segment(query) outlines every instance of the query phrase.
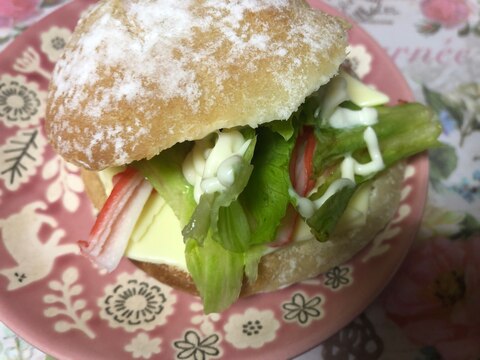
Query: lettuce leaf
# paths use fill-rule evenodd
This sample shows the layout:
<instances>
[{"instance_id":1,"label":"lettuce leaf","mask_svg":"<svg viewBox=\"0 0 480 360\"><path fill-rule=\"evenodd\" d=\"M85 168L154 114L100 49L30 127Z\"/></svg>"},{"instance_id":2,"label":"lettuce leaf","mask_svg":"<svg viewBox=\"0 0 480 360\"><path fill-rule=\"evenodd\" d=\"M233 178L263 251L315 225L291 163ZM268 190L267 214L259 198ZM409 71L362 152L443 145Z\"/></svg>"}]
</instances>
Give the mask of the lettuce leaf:
<instances>
[{"instance_id":1,"label":"lettuce leaf","mask_svg":"<svg viewBox=\"0 0 480 360\"><path fill-rule=\"evenodd\" d=\"M193 279L203 301L204 311L207 314L213 312L221 312L227 308L238 299L242 285L244 269L244 254L227 250L207 235L201 247L196 240L189 239L186 244L186 257L187 267Z\"/></svg>"},{"instance_id":2,"label":"lettuce leaf","mask_svg":"<svg viewBox=\"0 0 480 360\"><path fill-rule=\"evenodd\" d=\"M251 233L248 220L242 206L238 201L233 201L229 207L220 207L218 215L218 224L216 229L217 233L214 238L220 240L215 240L220 243L223 247L229 250L239 252L245 252L251 247Z\"/></svg>"},{"instance_id":3,"label":"lettuce leaf","mask_svg":"<svg viewBox=\"0 0 480 360\"><path fill-rule=\"evenodd\" d=\"M265 253L266 247L267 246L262 245L256 246L250 248L245 254L245 265L244 272L247 279L249 283L253 283L257 280L258 274L258 266L261 259Z\"/></svg>"},{"instance_id":4,"label":"lettuce leaf","mask_svg":"<svg viewBox=\"0 0 480 360\"><path fill-rule=\"evenodd\" d=\"M280 135L287 141L293 137L295 135L296 131L293 121L294 116L293 116L288 120L276 120L265 124L261 126L269 128L272 131L277 133Z\"/></svg>"},{"instance_id":5,"label":"lettuce leaf","mask_svg":"<svg viewBox=\"0 0 480 360\"><path fill-rule=\"evenodd\" d=\"M339 220L347 207L350 200L354 194L358 186L353 185L353 181L351 186L345 186L325 201L325 203L309 218L306 221L310 228L312 233L319 242L327 241L334 230Z\"/></svg>"},{"instance_id":6,"label":"lettuce leaf","mask_svg":"<svg viewBox=\"0 0 480 360\"><path fill-rule=\"evenodd\" d=\"M193 239L188 240L186 246L186 253L187 268L193 279L202 299L205 313L220 312L226 309L238 299L243 284L244 274L250 282L255 282L258 272L258 265L264 253L264 247L259 246L253 247L246 252L242 253L228 251L215 241L209 236L207 236L202 247Z\"/></svg>"},{"instance_id":7,"label":"lettuce leaf","mask_svg":"<svg viewBox=\"0 0 480 360\"><path fill-rule=\"evenodd\" d=\"M272 241L279 225L286 212L290 199L288 192L291 182L289 172L290 159L297 136L293 136L286 140L279 134L266 127L260 127L257 131L257 145L252 162L254 169L250 177L249 183L241 194L238 200L241 204L246 214L251 230L250 246L264 244Z\"/></svg>"},{"instance_id":8,"label":"lettuce leaf","mask_svg":"<svg viewBox=\"0 0 480 360\"><path fill-rule=\"evenodd\" d=\"M430 108L418 103L408 103L392 107L382 106L377 107L378 117L378 123L372 126L375 131L386 167L390 166L400 160L425 150L439 145L438 137L441 132L441 126L435 114ZM352 154L355 159L360 162L366 162L370 160L367 148L363 138L364 126L347 129L334 129L323 124L317 123L315 134L318 140L314 160L316 173L321 174L324 170L333 166L336 170L346 154Z\"/></svg>"},{"instance_id":9,"label":"lettuce leaf","mask_svg":"<svg viewBox=\"0 0 480 360\"><path fill-rule=\"evenodd\" d=\"M163 151L158 155L149 160L143 160L132 163L132 166L141 172L159 194L173 210L183 227L188 223L197 205L195 202L193 194L193 188L187 181L183 175L182 168L182 164L186 156L191 149L192 143L180 143L169 149Z\"/></svg>"},{"instance_id":10,"label":"lettuce leaf","mask_svg":"<svg viewBox=\"0 0 480 360\"><path fill-rule=\"evenodd\" d=\"M389 107L378 107L378 123L372 126L376 133L386 169L400 160L425 150L439 145L438 137L441 132L441 125L432 110L425 106L417 103L412 103ZM339 130L322 126L317 129L316 134L318 141L314 160L319 173L329 170L324 178L324 182L317 192L310 197L312 200L317 199L324 194L329 185L341 177L340 164L346 154L352 154L357 161L364 163L371 160L363 136L365 126ZM306 220L317 240L325 241L334 229L355 191L363 183L374 177L376 173L365 176L355 176L356 186L344 188L326 201L310 218Z\"/></svg>"}]
</instances>

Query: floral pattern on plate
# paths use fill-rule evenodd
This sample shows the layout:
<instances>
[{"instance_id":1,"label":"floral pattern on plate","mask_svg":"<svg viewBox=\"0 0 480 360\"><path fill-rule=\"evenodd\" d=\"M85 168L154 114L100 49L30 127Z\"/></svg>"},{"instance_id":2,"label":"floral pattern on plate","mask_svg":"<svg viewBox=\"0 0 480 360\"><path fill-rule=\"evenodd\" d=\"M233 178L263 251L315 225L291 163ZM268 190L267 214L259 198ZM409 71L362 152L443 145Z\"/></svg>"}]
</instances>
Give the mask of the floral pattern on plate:
<instances>
[{"instance_id":1,"label":"floral pattern on plate","mask_svg":"<svg viewBox=\"0 0 480 360\"><path fill-rule=\"evenodd\" d=\"M259 310L255 308L248 308L244 313L232 315L224 327L226 341L230 343L235 347L240 349L249 348L261 348L265 343L273 341L276 337L276 333L281 324L276 319L272 310Z\"/></svg>"},{"instance_id":2,"label":"floral pattern on plate","mask_svg":"<svg viewBox=\"0 0 480 360\"><path fill-rule=\"evenodd\" d=\"M174 347L179 350L176 355L176 359L207 359L219 357L222 353L221 348L217 346L220 339L217 334L211 334L207 336L203 336L192 329L185 332L183 339L174 342Z\"/></svg>"},{"instance_id":3,"label":"floral pattern on plate","mask_svg":"<svg viewBox=\"0 0 480 360\"><path fill-rule=\"evenodd\" d=\"M132 353L133 358L137 358L148 359L156 354L161 353L161 346L162 340L159 338L153 338L151 339L147 333L139 333L131 342L124 347L125 351Z\"/></svg>"},{"instance_id":4,"label":"floral pattern on plate","mask_svg":"<svg viewBox=\"0 0 480 360\"><path fill-rule=\"evenodd\" d=\"M348 265L344 266L337 266L333 268L324 274L325 282L324 280L324 285L329 287L333 290L340 290L345 286L349 286L353 282L352 273L352 267Z\"/></svg>"},{"instance_id":5,"label":"floral pattern on plate","mask_svg":"<svg viewBox=\"0 0 480 360\"><path fill-rule=\"evenodd\" d=\"M75 329L81 331L90 338L95 338L95 333L89 327L87 323L92 317L93 313L91 310L85 310L87 303L84 298L76 299L84 290L84 286L76 283L78 279L78 269L71 267L66 270L62 275L60 281L54 279L47 284L51 292L46 294L43 298L43 302L50 305L44 311L44 315L49 318L61 316L62 320L59 320L54 323L54 329L58 332L63 333ZM68 321L64 320L68 317Z\"/></svg>"},{"instance_id":6,"label":"floral pattern on plate","mask_svg":"<svg viewBox=\"0 0 480 360\"><path fill-rule=\"evenodd\" d=\"M85 0L72 2L27 30L2 53L0 79L6 84L2 89L12 86L28 98L28 108L16 111L20 117L13 120L13 105L20 109L22 97L9 98L10 110L4 107L0 120L0 219L1 224L0 263L0 314L3 321L19 334L55 357L150 358L206 359L213 358L280 358L291 357L321 342L350 320L373 299L374 295L383 287L404 256L419 224L427 180L425 155L412 158L405 180L401 207L390 229L348 263L332 270L334 282L326 274L275 292L244 298L222 314L203 315L198 298L169 288L146 276L125 259L111 275L101 272L77 254L76 242L86 237L93 222L92 209L79 180L77 169L61 161L46 143L42 128L45 96L54 60L57 56L50 46L58 50L62 42L58 37L66 38L73 29L76 19L92 2ZM398 71L379 46L360 28L354 27L351 32L351 45L366 82L373 84L390 95L392 99L411 99L411 94ZM12 182L4 173L15 145L26 147L23 174ZM313 5L331 11L324 3L312 1ZM381 81L387 72L390 80L387 84ZM410 241L395 241L399 236ZM36 131L35 142L29 140Z\"/></svg>"},{"instance_id":7,"label":"floral pattern on plate","mask_svg":"<svg viewBox=\"0 0 480 360\"><path fill-rule=\"evenodd\" d=\"M36 83L26 81L25 77L20 75L15 77L4 75L0 79L0 117L4 120L4 124L9 127L17 126L25 128L39 123L39 119L43 116L45 108L45 101L46 95L44 91L39 91Z\"/></svg>"},{"instance_id":8,"label":"floral pattern on plate","mask_svg":"<svg viewBox=\"0 0 480 360\"><path fill-rule=\"evenodd\" d=\"M124 273L119 276L116 283L106 287L104 296L98 300L98 305L101 309L100 314L101 318L107 320L112 328L121 327L129 332L133 332L137 330L151 330L166 323L168 318L174 311L174 305L176 300L176 296L169 287L160 283L154 279L147 277L142 271L138 271L133 274Z\"/></svg>"},{"instance_id":9,"label":"floral pattern on plate","mask_svg":"<svg viewBox=\"0 0 480 360\"><path fill-rule=\"evenodd\" d=\"M70 29L66 28L60 28L56 26L52 26L48 31L44 32L40 35L41 41L41 50L46 54L48 58L51 62L55 63L61 55L71 35Z\"/></svg>"},{"instance_id":10,"label":"floral pattern on plate","mask_svg":"<svg viewBox=\"0 0 480 360\"><path fill-rule=\"evenodd\" d=\"M292 297L290 302L286 302L281 305L284 311L283 319L288 322L298 322L301 326L305 326L309 325L311 321L321 319L323 315L323 309L321 308L323 299L321 295L314 296L310 299L301 292L296 292Z\"/></svg>"}]
</instances>

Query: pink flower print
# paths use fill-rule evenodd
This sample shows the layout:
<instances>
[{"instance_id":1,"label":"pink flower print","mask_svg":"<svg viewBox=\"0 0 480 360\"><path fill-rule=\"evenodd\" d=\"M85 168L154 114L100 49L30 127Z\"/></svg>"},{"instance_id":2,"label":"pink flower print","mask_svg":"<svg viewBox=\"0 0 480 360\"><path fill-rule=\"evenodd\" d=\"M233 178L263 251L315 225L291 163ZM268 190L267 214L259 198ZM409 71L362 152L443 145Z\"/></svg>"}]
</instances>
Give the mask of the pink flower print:
<instances>
[{"instance_id":1,"label":"pink flower print","mask_svg":"<svg viewBox=\"0 0 480 360\"><path fill-rule=\"evenodd\" d=\"M466 0L423 0L421 4L421 9L424 16L430 20L447 28L453 27L458 25L465 21L466 21L472 10Z\"/></svg>"},{"instance_id":2,"label":"pink flower print","mask_svg":"<svg viewBox=\"0 0 480 360\"><path fill-rule=\"evenodd\" d=\"M413 249L391 284L387 289L384 296L384 306L389 317L400 326L405 333L413 342L423 346L434 346L445 359L477 359L480 355L480 235L467 241L452 241L441 238L434 238Z\"/></svg>"},{"instance_id":3,"label":"pink flower print","mask_svg":"<svg viewBox=\"0 0 480 360\"><path fill-rule=\"evenodd\" d=\"M0 3L0 26L11 26L18 22L26 20L36 14L38 10L38 5L40 2L40 0L2 0Z\"/></svg>"}]
</instances>

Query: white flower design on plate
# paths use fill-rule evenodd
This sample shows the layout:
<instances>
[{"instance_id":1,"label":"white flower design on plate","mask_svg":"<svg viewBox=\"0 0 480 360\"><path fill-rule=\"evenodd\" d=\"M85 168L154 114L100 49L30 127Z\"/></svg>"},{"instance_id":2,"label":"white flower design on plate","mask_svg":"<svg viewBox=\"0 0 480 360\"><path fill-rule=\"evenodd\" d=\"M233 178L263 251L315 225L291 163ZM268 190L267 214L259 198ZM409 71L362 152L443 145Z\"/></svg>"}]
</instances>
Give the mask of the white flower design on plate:
<instances>
[{"instance_id":1,"label":"white flower design on plate","mask_svg":"<svg viewBox=\"0 0 480 360\"><path fill-rule=\"evenodd\" d=\"M323 317L324 313L323 309L321 305L324 301L321 295L308 298L304 293L298 292L291 297L290 302L286 302L281 305L284 310L284 318L287 322L291 322L296 321L299 325L304 326L310 325L311 321L320 319Z\"/></svg>"},{"instance_id":2,"label":"white flower design on plate","mask_svg":"<svg viewBox=\"0 0 480 360\"><path fill-rule=\"evenodd\" d=\"M13 69L18 72L26 74L36 73L50 81L51 73L43 68L42 69L40 55L33 47L29 46L21 55L21 56L16 59L13 65Z\"/></svg>"},{"instance_id":3,"label":"white flower design on plate","mask_svg":"<svg viewBox=\"0 0 480 360\"><path fill-rule=\"evenodd\" d=\"M46 92L39 91L37 83L27 82L24 76L12 77L8 75L3 75L0 79L0 120L8 127L18 126L24 128L33 125L38 125L40 118L44 115Z\"/></svg>"},{"instance_id":4,"label":"white flower design on plate","mask_svg":"<svg viewBox=\"0 0 480 360\"><path fill-rule=\"evenodd\" d=\"M70 212L75 212L78 208L80 204L80 198L78 194L82 193L84 190L84 185L78 173L78 168L70 163L65 162L62 158L57 156L48 161L43 168L42 173L42 177L47 180L55 178L54 180L48 187L46 193L47 199L50 204L58 201L61 197L64 208Z\"/></svg>"},{"instance_id":5,"label":"white flower design on plate","mask_svg":"<svg viewBox=\"0 0 480 360\"><path fill-rule=\"evenodd\" d=\"M324 285L330 288L335 291L336 291L346 286L349 286L353 281L352 274L353 268L349 265L345 266L336 266L334 267L324 274Z\"/></svg>"},{"instance_id":6,"label":"white flower design on plate","mask_svg":"<svg viewBox=\"0 0 480 360\"><path fill-rule=\"evenodd\" d=\"M176 356L177 359L188 360L186 359L203 360L214 358L221 356L221 348L217 347L217 344L221 338L216 334L210 334L209 336L203 337L193 330L189 330L185 332L183 339L174 342L173 346L179 350Z\"/></svg>"},{"instance_id":7,"label":"white flower design on plate","mask_svg":"<svg viewBox=\"0 0 480 360\"><path fill-rule=\"evenodd\" d=\"M48 282L48 287L55 292L61 293L59 295L50 293L44 296L43 301L48 304L56 304L49 307L44 310L44 315L50 318L60 316L63 318L67 318L71 321L62 320L56 321L54 327L57 332L65 332L74 329L80 330L92 339L97 335L88 327L87 323L92 317L93 313L89 310L84 310L87 304L84 299L73 299L83 292L83 286L79 284L75 284L79 276L78 268L70 267L62 274L61 282L56 280Z\"/></svg>"},{"instance_id":8,"label":"white flower design on plate","mask_svg":"<svg viewBox=\"0 0 480 360\"><path fill-rule=\"evenodd\" d=\"M105 295L98 300L98 304L101 309L100 313L100 317L108 321L110 326L113 328L123 327L127 332L133 332L137 330L151 330L167 322L167 317L173 313L176 296L168 286L161 284L153 278L148 277L141 271L137 271L132 274L124 273L118 276L117 283L110 285L105 288Z\"/></svg>"},{"instance_id":9,"label":"white flower design on plate","mask_svg":"<svg viewBox=\"0 0 480 360\"><path fill-rule=\"evenodd\" d=\"M198 312L198 315L194 315L191 319L191 323L195 325L200 325L200 329L205 336L209 334L214 333L215 329L214 328L214 322L218 322L221 318L221 315L217 313L213 313L205 315L203 312L203 305L199 302L194 302L190 305L190 309L194 312Z\"/></svg>"},{"instance_id":10,"label":"white flower design on plate","mask_svg":"<svg viewBox=\"0 0 480 360\"><path fill-rule=\"evenodd\" d=\"M56 62L61 55L67 43L71 36L71 31L67 28L60 28L56 26L52 26L48 31L42 33L40 37L41 41L41 50L47 55L48 59L52 62Z\"/></svg>"},{"instance_id":11,"label":"white flower design on plate","mask_svg":"<svg viewBox=\"0 0 480 360\"><path fill-rule=\"evenodd\" d=\"M362 79L370 73L372 68L372 56L364 45L360 44L356 45L349 45L347 49L347 58L349 62L352 69L359 78Z\"/></svg>"},{"instance_id":12,"label":"white flower design on plate","mask_svg":"<svg viewBox=\"0 0 480 360\"><path fill-rule=\"evenodd\" d=\"M260 348L266 343L273 341L276 337L276 333L280 326L280 323L275 318L273 311L269 310L259 310L255 308L249 308L242 314L237 314L230 316L224 328L226 334L225 339L235 347L240 349L251 348Z\"/></svg>"},{"instance_id":13,"label":"white flower design on plate","mask_svg":"<svg viewBox=\"0 0 480 360\"><path fill-rule=\"evenodd\" d=\"M147 359L151 358L155 354L162 352L160 346L162 342L161 338L151 338L145 333L140 333L135 337L133 338L131 342L124 347L124 350L131 353L134 358L140 358Z\"/></svg>"}]
</instances>

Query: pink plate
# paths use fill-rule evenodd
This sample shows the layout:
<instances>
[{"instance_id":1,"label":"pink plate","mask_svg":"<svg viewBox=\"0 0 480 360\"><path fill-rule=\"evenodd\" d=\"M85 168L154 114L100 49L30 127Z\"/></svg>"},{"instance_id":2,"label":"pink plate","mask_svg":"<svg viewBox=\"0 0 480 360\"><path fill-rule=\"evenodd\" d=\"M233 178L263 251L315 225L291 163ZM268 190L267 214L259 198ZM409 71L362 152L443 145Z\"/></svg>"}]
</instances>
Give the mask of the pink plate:
<instances>
[{"instance_id":1,"label":"pink plate","mask_svg":"<svg viewBox=\"0 0 480 360\"><path fill-rule=\"evenodd\" d=\"M389 280L403 259L418 229L426 194L428 161L425 154L412 158L406 172L401 205L395 219L376 240L348 263L337 267L322 276L275 292L242 299L224 313L204 316L198 299L172 289L149 278L125 260L113 274L105 274L92 267L89 262L76 254L75 241L86 237L93 222L92 211L77 170L56 156L47 143L42 125L48 81L56 59L80 14L93 1L74 1L33 26L16 39L0 56L0 222L1 230L0 257L0 318L14 331L45 352L59 358L165 358L192 359L203 358L276 359L294 356L314 346L347 324L372 301ZM351 29L352 62L364 79L386 92L395 100L411 100L412 96L403 78L382 49L357 25ZM333 12L331 8L318 1L312 1L314 6Z\"/></svg>"}]
</instances>

